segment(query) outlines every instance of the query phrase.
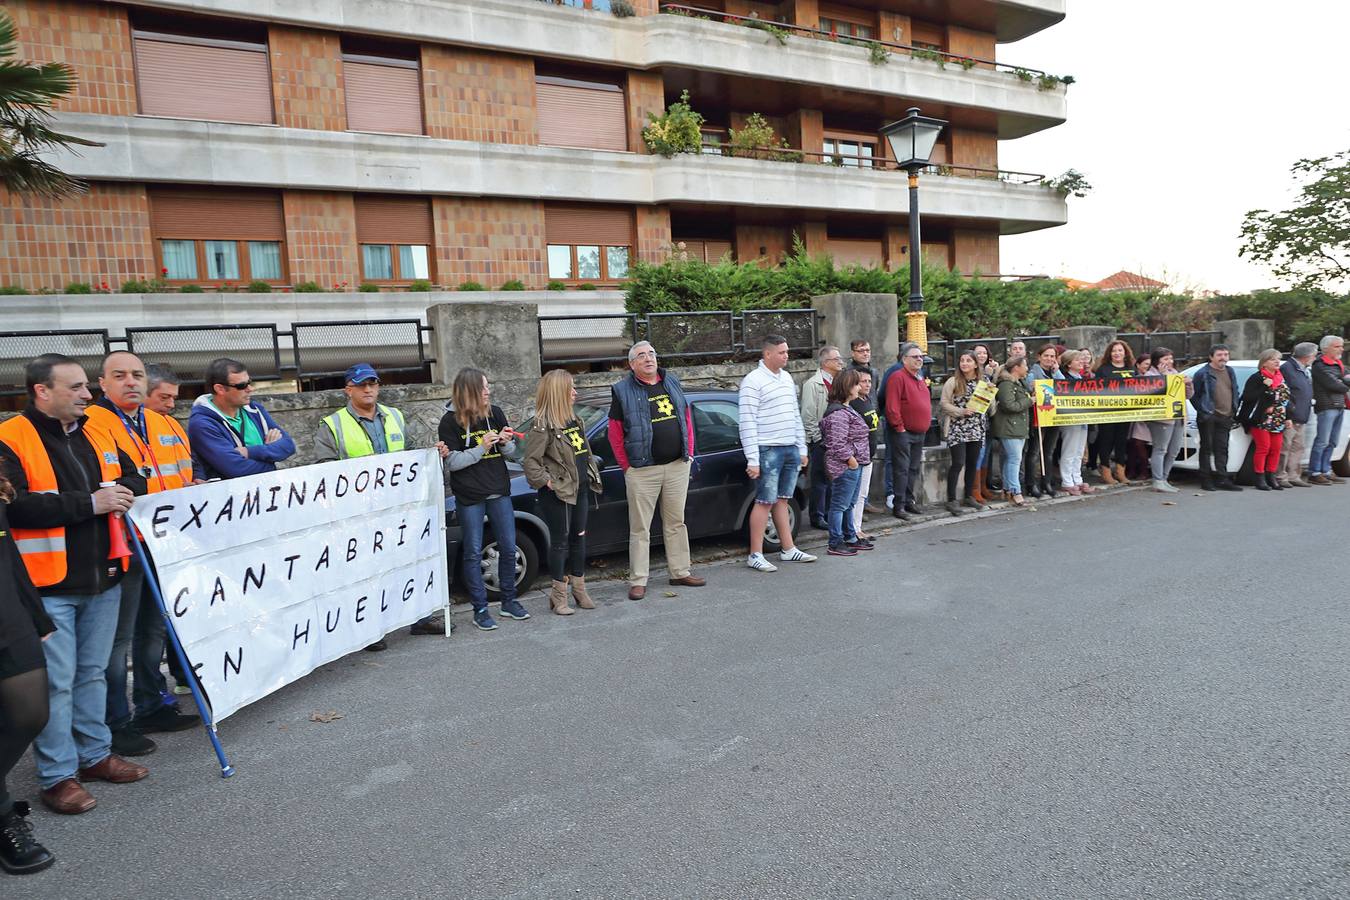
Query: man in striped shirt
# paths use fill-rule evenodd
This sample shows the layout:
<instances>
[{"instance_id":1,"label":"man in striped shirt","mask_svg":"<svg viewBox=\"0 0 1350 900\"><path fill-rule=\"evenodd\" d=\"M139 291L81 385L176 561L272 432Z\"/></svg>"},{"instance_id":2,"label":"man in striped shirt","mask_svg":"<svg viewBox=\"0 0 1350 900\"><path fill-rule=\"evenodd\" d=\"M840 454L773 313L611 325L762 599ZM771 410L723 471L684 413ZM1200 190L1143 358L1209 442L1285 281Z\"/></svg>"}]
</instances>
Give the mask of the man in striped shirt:
<instances>
[{"instance_id":1,"label":"man in striped shirt","mask_svg":"<svg viewBox=\"0 0 1350 900\"><path fill-rule=\"evenodd\" d=\"M778 568L763 555L764 534L771 511L781 544L780 560L796 562L814 562L817 558L795 547L788 514L788 500L793 496L799 471L808 464L805 434L798 406L796 386L785 367L788 360L788 344L784 337L770 334L763 341L763 356L759 366L743 379L739 391L739 427L741 442L747 461L747 474L757 485L755 502L750 514L750 553L747 563L750 568L764 572L774 572Z\"/></svg>"}]
</instances>

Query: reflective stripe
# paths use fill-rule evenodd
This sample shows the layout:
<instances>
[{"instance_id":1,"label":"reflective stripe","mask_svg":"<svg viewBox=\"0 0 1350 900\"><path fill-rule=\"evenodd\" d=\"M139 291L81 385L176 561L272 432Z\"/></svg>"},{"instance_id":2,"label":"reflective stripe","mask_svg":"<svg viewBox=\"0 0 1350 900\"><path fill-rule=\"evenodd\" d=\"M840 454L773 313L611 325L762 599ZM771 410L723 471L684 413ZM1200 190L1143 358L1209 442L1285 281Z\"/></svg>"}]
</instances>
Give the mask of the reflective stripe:
<instances>
[{"instance_id":1,"label":"reflective stripe","mask_svg":"<svg viewBox=\"0 0 1350 900\"><path fill-rule=\"evenodd\" d=\"M170 475L176 475L180 473L182 467L179 461L159 464L158 468L161 475L167 476Z\"/></svg>"},{"instance_id":2,"label":"reflective stripe","mask_svg":"<svg viewBox=\"0 0 1350 900\"><path fill-rule=\"evenodd\" d=\"M44 553L64 553L66 549L66 541L64 535L56 536L24 538L20 538L15 541L20 553L24 555Z\"/></svg>"},{"instance_id":3,"label":"reflective stripe","mask_svg":"<svg viewBox=\"0 0 1350 900\"><path fill-rule=\"evenodd\" d=\"M43 490L31 490L30 493L55 494L60 492L56 489L47 489Z\"/></svg>"}]
</instances>

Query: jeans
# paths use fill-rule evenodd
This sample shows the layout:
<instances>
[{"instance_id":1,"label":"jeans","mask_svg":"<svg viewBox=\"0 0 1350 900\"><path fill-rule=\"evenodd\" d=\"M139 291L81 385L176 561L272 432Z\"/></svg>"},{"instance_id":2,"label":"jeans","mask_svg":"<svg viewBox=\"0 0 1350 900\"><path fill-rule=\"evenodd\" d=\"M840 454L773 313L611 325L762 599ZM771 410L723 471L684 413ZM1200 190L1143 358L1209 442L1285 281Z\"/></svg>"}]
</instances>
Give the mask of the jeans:
<instances>
[{"instance_id":1,"label":"jeans","mask_svg":"<svg viewBox=\"0 0 1350 900\"><path fill-rule=\"evenodd\" d=\"M1216 475L1221 480L1228 479L1228 455L1230 436L1233 424L1232 417L1211 413L1197 416L1200 436L1199 470L1203 479Z\"/></svg>"},{"instance_id":2,"label":"jeans","mask_svg":"<svg viewBox=\"0 0 1350 900\"><path fill-rule=\"evenodd\" d=\"M78 768L93 766L107 757L111 750L111 733L106 723L106 672L116 632L120 605L120 586L96 595L42 597L44 608L58 629L42 644L47 664L50 711L48 723L33 744L39 783L44 790L77 775Z\"/></svg>"},{"instance_id":3,"label":"jeans","mask_svg":"<svg viewBox=\"0 0 1350 900\"><path fill-rule=\"evenodd\" d=\"M800 451L794 444L784 446L760 446L760 475L756 489L755 502L764 505L772 505L781 499L790 499L793 495L801 465Z\"/></svg>"},{"instance_id":4,"label":"jeans","mask_svg":"<svg viewBox=\"0 0 1350 900\"><path fill-rule=\"evenodd\" d=\"M824 520L831 505L830 496L832 484L828 476L825 464L826 449L823 440L808 446L810 495L809 493L809 514L813 522Z\"/></svg>"},{"instance_id":5,"label":"jeans","mask_svg":"<svg viewBox=\"0 0 1350 900\"><path fill-rule=\"evenodd\" d=\"M1084 452L1087 446L1089 426L1085 425L1061 426L1061 444L1060 475L1062 484L1066 487L1082 486L1082 472Z\"/></svg>"},{"instance_id":6,"label":"jeans","mask_svg":"<svg viewBox=\"0 0 1350 900\"><path fill-rule=\"evenodd\" d=\"M884 488L884 496L889 496L894 493L893 470L889 448L887 447L882 457Z\"/></svg>"},{"instance_id":7,"label":"jeans","mask_svg":"<svg viewBox=\"0 0 1350 900\"><path fill-rule=\"evenodd\" d=\"M133 711L127 696L127 657L130 652L132 662L134 714L138 717L149 715L165 705L162 692L168 688L160 669L167 634L163 618L152 596L139 562L134 561L120 584L120 608L112 652L106 674L107 686L106 721L111 730L116 731L126 727L132 720Z\"/></svg>"},{"instance_id":8,"label":"jeans","mask_svg":"<svg viewBox=\"0 0 1350 900\"><path fill-rule=\"evenodd\" d=\"M915 502L915 492L921 477L925 433L900 432L888 427L888 439L894 479L894 505L897 510Z\"/></svg>"},{"instance_id":9,"label":"jeans","mask_svg":"<svg viewBox=\"0 0 1350 900\"><path fill-rule=\"evenodd\" d=\"M828 513L829 545L836 548L846 542L853 542L857 539L852 516L852 508L860 489L862 467L855 469L846 469L831 482L831 499Z\"/></svg>"},{"instance_id":10,"label":"jeans","mask_svg":"<svg viewBox=\"0 0 1350 900\"><path fill-rule=\"evenodd\" d=\"M516 538L513 508L510 496L503 496L478 503L458 506L458 517L462 533L464 578L475 614L486 610L488 601L482 575L482 554L484 535L484 516L490 523L495 537L499 555L498 574L502 601L508 601L516 598Z\"/></svg>"},{"instance_id":11,"label":"jeans","mask_svg":"<svg viewBox=\"0 0 1350 900\"><path fill-rule=\"evenodd\" d=\"M1021 461L1026 439L1008 438L1000 438L1004 456L1003 465L1003 488L1006 492L1017 495L1022 493L1020 478Z\"/></svg>"},{"instance_id":12,"label":"jeans","mask_svg":"<svg viewBox=\"0 0 1350 900\"><path fill-rule=\"evenodd\" d=\"M1338 442L1345 409L1329 409L1316 412L1317 426L1308 468L1309 475L1329 475L1331 471L1331 455Z\"/></svg>"},{"instance_id":13,"label":"jeans","mask_svg":"<svg viewBox=\"0 0 1350 900\"><path fill-rule=\"evenodd\" d=\"M1150 459L1151 476L1154 481L1166 481L1169 477L1177 456L1183 437L1184 419L1151 421L1148 425L1152 439L1152 451Z\"/></svg>"},{"instance_id":14,"label":"jeans","mask_svg":"<svg viewBox=\"0 0 1350 900\"><path fill-rule=\"evenodd\" d=\"M550 543L548 554L548 567L551 581L562 582L567 575L583 577L586 554L585 535L589 509L588 504L590 493L584 481L579 488L579 495L575 504L569 504L559 498L556 493L546 487L538 488L539 509L549 529Z\"/></svg>"}]
</instances>

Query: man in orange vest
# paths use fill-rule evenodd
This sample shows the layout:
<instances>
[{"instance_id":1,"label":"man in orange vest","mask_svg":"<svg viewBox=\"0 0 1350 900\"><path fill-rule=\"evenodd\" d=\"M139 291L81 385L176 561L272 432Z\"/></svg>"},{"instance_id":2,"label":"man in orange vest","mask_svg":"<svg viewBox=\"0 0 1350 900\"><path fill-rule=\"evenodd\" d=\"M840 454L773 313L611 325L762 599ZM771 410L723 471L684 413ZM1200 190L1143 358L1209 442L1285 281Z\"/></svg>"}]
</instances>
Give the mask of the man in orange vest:
<instances>
[{"instance_id":1,"label":"man in orange vest","mask_svg":"<svg viewBox=\"0 0 1350 900\"><path fill-rule=\"evenodd\" d=\"M147 776L149 770L113 755L106 720L106 671L120 606L120 583L126 567L125 552L113 529L123 527L119 516L129 509L136 495L146 493L146 482L132 461L101 428L86 428L85 408L91 399L87 377L76 359L50 353L30 361L24 374L30 402L23 412L0 424L0 462L17 495L8 507L8 519L28 573L41 594L44 608L58 629L43 642L49 688L50 719L33 745L43 802L59 814L80 814L97 805L80 781L135 782Z\"/></svg>"},{"instance_id":2,"label":"man in orange vest","mask_svg":"<svg viewBox=\"0 0 1350 900\"><path fill-rule=\"evenodd\" d=\"M180 714L175 701L165 699L167 685L159 669L167 635L164 620L145 583L145 572L134 557L121 583L120 610L111 656L107 669L107 723L111 731L113 752L121 756L140 756L153 752L157 745L144 733L183 730L200 724L198 716ZM187 436L178 422L142 406L147 394L147 372L140 359L128 351L116 351L104 358L99 384L104 396L87 408L88 427L103 429L135 464L152 494L192 484L192 465ZM127 696L127 652L132 654L135 720Z\"/></svg>"}]
</instances>

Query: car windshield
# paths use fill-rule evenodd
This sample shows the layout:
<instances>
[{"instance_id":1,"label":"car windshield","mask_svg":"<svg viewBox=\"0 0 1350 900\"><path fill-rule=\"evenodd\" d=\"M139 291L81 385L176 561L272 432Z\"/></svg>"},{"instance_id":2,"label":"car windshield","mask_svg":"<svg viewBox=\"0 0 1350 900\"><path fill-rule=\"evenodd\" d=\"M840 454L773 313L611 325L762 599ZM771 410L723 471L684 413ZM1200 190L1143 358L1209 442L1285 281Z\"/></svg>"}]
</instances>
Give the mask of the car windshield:
<instances>
[{"instance_id":1,"label":"car windshield","mask_svg":"<svg viewBox=\"0 0 1350 900\"><path fill-rule=\"evenodd\" d=\"M585 402L578 402L574 407L574 413L581 421L587 434L599 422L607 416L609 408ZM524 439L516 439L514 451L507 456L508 461L519 464L523 461L525 453ZM515 428L518 432L528 434L533 426L535 417L531 416Z\"/></svg>"}]
</instances>

